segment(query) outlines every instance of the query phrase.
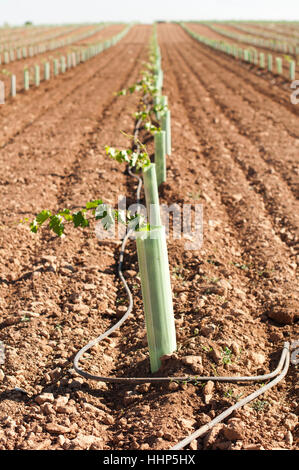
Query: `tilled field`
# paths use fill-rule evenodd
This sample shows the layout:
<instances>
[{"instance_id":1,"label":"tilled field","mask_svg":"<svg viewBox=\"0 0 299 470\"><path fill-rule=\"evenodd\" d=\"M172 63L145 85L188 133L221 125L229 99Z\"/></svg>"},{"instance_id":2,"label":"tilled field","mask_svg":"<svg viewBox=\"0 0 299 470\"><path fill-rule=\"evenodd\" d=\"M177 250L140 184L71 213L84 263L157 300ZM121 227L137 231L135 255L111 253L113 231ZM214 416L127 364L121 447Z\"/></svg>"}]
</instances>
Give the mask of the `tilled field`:
<instances>
[{"instance_id":1,"label":"tilled field","mask_svg":"<svg viewBox=\"0 0 299 470\"><path fill-rule=\"evenodd\" d=\"M125 147L128 141L119 131L133 133L135 124L133 114L140 106L137 94L118 98L114 93L136 82L147 60L151 26L136 26L115 46L51 82L0 107L1 128L0 133L1 159L0 193L2 202L0 235L1 277L0 287L1 339L5 346L5 361L0 372L0 449L167 449L219 414L239 399L259 388L260 384L217 383L212 385L171 382L167 384L109 385L84 380L72 371L72 361L76 352L89 341L112 326L126 311L126 296L117 276L120 241L98 241L93 230L67 230L66 238L58 239L46 232L31 235L27 226L14 223L25 217L33 218L41 209L79 208L90 200L102 197L115 206L119 194L126 195L129 204L135 201L136 182L116 163L105 156L104 145ZM179 25L163 24L158 29L164 75L163 93L168 96L172 117L172 155L168 159L167 179L160 197L163 204L202 204L204 212L204 237L202 249L186 252L184 240L168 240L178 344L178 354L161 370L164 375L195 375L185 356L202 356L203 375L254 375L268 373L276 368L284 342L298 339L298 295L296 280L298 257L298 108L289 103L288 91L258 76L247 67L194 41ZM291 365L286 378L262 397L239 410L201 439L192 442L191 449L299 449L296 434L298 407L298 389L295 366ZM85 356L84 368L95 374L124 376L146 376L150 374L135 243L131 240L125 252L125 275L134 294L134 312L121 329ZM223 351L229 352L224 361Z\"/></svg>"},{"instance_id":2,"label":"tilled field","mask_svg":"<svg viewBox=\"0 0 299 470\"><path fill-rule=\"evenodd\" d=\"M125 28L124 25L118 24L111 25L105 26L99 31L86 38L77 41L67 46L59 48L39 54L33 57L27 57L26 59L16 60L6 65L4 70L8 70L12 74L16 75L16 80L17 94L21 93L26 94L24 90L24 69L27 68L30 72L31 82L31 86L35 87L33 83L34 71L34 65L40 65L40 72L41 80L43 79L44 73L43 67L45 62L49 61L51 62L55 59L60 59L62 55L65 55L70 52L81 46L85 46L106 40L111 38ZM10 92L10 76L2 74L0 76L5 85L5 94L7 99L9 100ZM79 34L88 32L88 28L82 28L76 33ZM45 88L41 94L45 94L45 89L48 89L49 84L42 83ZM51 63L52 73L53 75L53 66Z\"/></svg>"},{"instance_id":3,"label":"tilled field","mask_svg":"<svg viewBox=\"0 0 299 470\"><path fill-rule=\"evenodd\" d=\"M285 54L276 52L269 48L265 47L257 46L241 40L237 40L237 38L231 38L217 31L212 29L207 25L190 23L189 26L191 30L206 37L218 40L241 47L245 49L255 50L259 53L264 53L265 57L265 68L261 69L258 65L250 66L251 70L256 72L259 75L266 76L271 79L271 83L274 84L278 82L279 86L283 85L283 87L290 89L289 70L289 63L287 58L291 57L296 60L296 54L288 56ZM242 31L239 31L231 26L221 25L221 29L229 33L238 33L242 35ZM277 75L276 59L278 57L282 59L282 75ZM268 54L272 54L272 72L268 72L267 67L267 58ZM257 33L254 37L259 37Z\"/></svg>"}]
</instances>

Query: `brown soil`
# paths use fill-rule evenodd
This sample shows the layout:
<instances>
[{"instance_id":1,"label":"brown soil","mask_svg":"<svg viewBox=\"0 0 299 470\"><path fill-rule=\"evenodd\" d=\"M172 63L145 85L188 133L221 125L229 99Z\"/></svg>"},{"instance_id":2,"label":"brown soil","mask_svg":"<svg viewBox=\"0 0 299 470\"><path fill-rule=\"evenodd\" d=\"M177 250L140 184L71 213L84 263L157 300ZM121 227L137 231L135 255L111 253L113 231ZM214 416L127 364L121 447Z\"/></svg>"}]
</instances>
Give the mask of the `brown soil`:
<instances>
[{"instance_id":1,"label":"brown soil","mask_svg":"<svg viewBox=\"0 0 299 470\"><path fill-rule=\"evenodd\" d=\"M129 385L108 385L84 380L72 371L72 361L76 352L90 340L112 326L123 313L127 300L117 276L119 241L98 242L93 230L67 230L66 238L58 239L43 231L33 236L25 225L11 225L21 218L32 217L43 208L80 207L89 200L102 197L114 205L119 194L126 195L130 203L135 201L136 184L118 164L105 156L104 145L126 146L127 142L120 129L132 134L134 127L133 113L138 107L139 96L116 97L113 93L135 82L147 58L151 27L135 26L119 44L49 84L22 96L0 108L3 125L0 137L2 147L0 193L2 202L0 239L1 269L0 291L1 339L7 348L0 389L0 449L167 449L227 408L238 399L259 388L259 384L216 384L210 392L205 384ZM195 42L177 25L165 24L158 27L164 74L164 94L168 96L172 114L172 155L168 160L167 182L161 190L161 202L204 204L204 242L201 250L185 251L185 240L168 240L178 344L178 359L165 365L162 374L193 375L193 370L182 359L186 356L201 356L205 375L261 375L275 369L284 342L298 339L298 307L296 289L298 206L296 189L298 174L298 111L290 108L284 90L274 99L264 78L245 72L240 64ZM192 449L299 449L296 437L298 390L295 367L291 364L287 377L258 400L244 407L202 439L192 443ZM123 376L143 376L150 373L135 243L131 241L126 249L124 271L134 295L134 312L120 331L85 355L84 368L93 373ZM224 348L230 351L229 361L223 361Z\"/></svg>"}]
</instances>

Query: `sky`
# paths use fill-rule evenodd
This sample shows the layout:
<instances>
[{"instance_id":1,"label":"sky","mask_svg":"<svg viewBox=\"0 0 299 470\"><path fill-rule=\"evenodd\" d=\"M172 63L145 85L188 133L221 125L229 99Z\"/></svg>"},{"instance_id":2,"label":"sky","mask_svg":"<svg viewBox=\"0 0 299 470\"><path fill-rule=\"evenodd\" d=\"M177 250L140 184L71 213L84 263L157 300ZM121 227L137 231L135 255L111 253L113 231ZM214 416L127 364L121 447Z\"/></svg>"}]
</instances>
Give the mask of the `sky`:
<instances>
[{"instance_id":1,"label":"sky","mask_svg":"<svg viewBox=\"0 0 299 470\"><path fill-rule=\"evenodd\" d=\"M113 21L114 22L127 22L131 21L150 22L157 20L197 20L212 19L216 20L233 19L241 20L252 19L288 20L299 21L299 0L82 0L0 0L0 25L7 23L13 25L19 25L31 20L34 24L51 24Z\"/></svg>"}]
</instances>

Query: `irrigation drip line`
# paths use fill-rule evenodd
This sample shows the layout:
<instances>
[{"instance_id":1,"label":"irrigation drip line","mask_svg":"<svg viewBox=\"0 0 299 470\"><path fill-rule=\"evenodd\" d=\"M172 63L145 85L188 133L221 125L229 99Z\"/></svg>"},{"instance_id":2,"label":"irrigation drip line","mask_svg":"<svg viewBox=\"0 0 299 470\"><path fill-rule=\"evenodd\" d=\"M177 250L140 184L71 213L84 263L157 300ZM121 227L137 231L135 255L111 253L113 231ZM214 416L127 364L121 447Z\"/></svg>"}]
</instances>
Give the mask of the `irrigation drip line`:
<instances>
[{"instance_id":1,"label":"irrigation drip line","mask_svg":"<svg viewBox=\"0 0 299 470\"><path fill-rule=\"evenodd\" d=\"M73 364L75 370L78 374L87 379L109 383L130 383L134 384L139 383L184 382L190 383L195 382L205 382L209 381L218 382L254 382L265 381L273 378L273 380L259 389L238 402L223 412L207 424L203 426L170 449L171 450L178 450L184 448L192 441L202 436L227 417L234 411L238 409L273 387L284 378L288 371L290 360L290 344L285 341L279 362L276 368L273 372L267 374L254 376L187 376L179 377L175 376L169 377L111 377L94 375L84 371L79 366L79 362L85 352L89 351L92 347L99 343L120 327L128 318L132 311L134 303L132 293L123 274L122 268L124 259L125 248L130 237L134 232L131 228L123 239L120 252L118 267L118 275L124 287L127 294L129 303L127 311L121 319L109 329L79 350L74 359ZM139 204L141 191L143 182L141 177L137 175L128 167L128 173L138 180L136 195L137 204ZM140 151L140 146L138 142L138 136L142 121L141 117L135 125L134 138L134 143L139 153ZM296 342L291 345L292 349L296 346ZM144 96L144 101L147 102L148 97Z\"/></svg>"},{"instance_id":2,"label":"irrigation drip line","mask_svg":"<svg viewBox=\"0 0 299 470\"><path fill-rule=\"evenodd\" d=\"M201 437L214 427L214 426L222 421L230 415L234 411L240 408L251 401L255 399L260 395L264 393L280 382L284 378L288 371L290 362L289 343L285 343L281 358L280 364L283 361L284 366L280 374L270 382L230 407L208 423L200 428L192 434L175 445L169 450L179 450L183 448L195 439Z\"/></svg>"}]
</instances>

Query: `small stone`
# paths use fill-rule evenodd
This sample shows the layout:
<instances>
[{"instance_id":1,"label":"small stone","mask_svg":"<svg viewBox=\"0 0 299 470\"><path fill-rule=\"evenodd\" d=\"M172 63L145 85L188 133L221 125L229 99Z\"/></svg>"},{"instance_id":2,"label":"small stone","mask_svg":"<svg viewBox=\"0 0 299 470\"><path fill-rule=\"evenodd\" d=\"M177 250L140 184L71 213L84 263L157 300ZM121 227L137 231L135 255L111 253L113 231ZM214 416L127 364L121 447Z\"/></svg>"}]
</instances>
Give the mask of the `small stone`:
<instances>
[{"instance_id":1,"label":"small stone","mask_svg":"<svg viewBox=\"0 0 299 470\"><path fill-rule=\"evenodd\" d=\"M150 447L148 443L144 443L140 445L140 450L149 450L150 448Z\"/></svg>"},{"instance_id":2,"label":"small stone","mask_svg":"<svg viewBox=\"0 0 299 470\"><path fill-rule=\"evenodd\" d=\"M62 369L58 367L53 370L49 372L50 378L53 380L55 380L59 378L60 376L61 370Z\"/></svg>"},{"instance_id":3,"label":"small stone","mask_svg":"<svg viewBox=\"0 0 299 470\"><path fill-rule=\"evenodd\" d=\"M40 405L41 405L47 402L52 403L54 402L54 395L51 393L44 393L36 397L35 401Z\"/></svg>"},{"instance_id":4,"label":"small stone","mask_svg":"<svg viewBox=\"0 0 299 470\"><path fill-rule=\"evenodd\" d=\"M220 431L223 429L224 425L223 423L218 423L211 429L205 437L204 440L204 448L209 447L215 442Z\"/></svg>"},{"instance_id":5,"label":"small stone","mask_svg":"<svg viewBox=\"0 0 299 470\"><path fill-rule=\"evenodd\" d=\"M182 358L182 363L186 365L190 366L194 373L201 374L203 370L202 361L202 357L200 356L186 356Z\"/></svg>"},{"instance_id":6,"label":"small stone","mask_svg":"<svg viewBox=\"0 0 299 470\"><path fill-rule=\"evenodd\" d=\"M53 408L53 405L49 403L45 403L41 405L41 409L44 414L48 415L55 414L55 412Z\"/></svg>"},{"instance_id":7,"label":"small stone","mask_svg":"<svg viewBox=\"0 0 299 470\"><path fill-rule=\"evenodd\" d=\"M70 428L65 426L54 423L50 423L46 424L46 429L49 433L54 434L64 434L70 432Z\"/></svg>"},{"instance_id":8,"label":"small stone","mask_svg":"<svg viewBox=\"0 0 299 470\"><path fill-rule=\"evenodd\" d=\"M268 314L269 318L270 318L280 324L287 325L291 325L294 321L294 316L295 318L294 312L286 310L282 310L277 309L270 311Z\"/></svg>"},{"instance_id":9,"label":"small stone","mask_svg":"<svg viewBox=\"0 0 299 470\"><path fill-rule=\"evenodd\" d=\"M290 431L294 430L298 422L298 418L295 414L291 413L290 413L285 421L285 425L288 430Z\"/></svg>"},{"instance_id":10,"label":"small stone","mask_svg":"<svg viewBox=\"0 0 299 470\"><path fill-rule=\"evenodd\" d=\"M288 445L292 446L293 442L293 436L291 432L292 431L288 431L285 436L285 440Z\"/></svg>"},{"instance_id":11,"label":"small stone","mask_svg":"<svg viewBox=\"0 0 299 470\"><path fill-rule=\"evenodd\" d=\"M20 316L30 318L30 317L35 318L39 317L40 315L39 313L30 311L26 311L22 310L23 311L19 311L19 314Z\"/></svg>"},{"instance_id":12,"label":"small stone","mask_svg":"<svg viewBox=\"0 0 299 470\"><path fill-rule=\"evenodd\" d=\"M222 362L223 357L223 353L221 348L218 345L214 344L211 352L210 353L210 354L212 358L215 362L217 364L221 362Z\"/></svg>"},{"instance_id":13,"label":"small stone","mask_svg":"<svg viewBox=\"0 0 299 470\"><path fill-rule=\"evenodd\" d=\"M78 303L80 304L75 304L73 307L73 311L81 314L84 315L88 313L89 313L90 308L89 310L89 306L82 303Z\"/></svg>"},{"instance_id":14,"label":"small stone","mask_svg":"<svg viewBox=\"0 0 299 470\"><path fill-rule=\"evenodd\" d=\"M137 272L133 270L128 270L124 272L126 273L124 274L126 274L130 277L132 278L137 276Z\"/></svg>"},{"instance_id":15,"label":"small stone","mask_svg":"<svg viewBox=\"0 0 299 470\"><path fill-rule=\"evenodd\" d=\"M204 398L205 404L209 404L213 396L214 384L214 382L212 381L208 381L204 388Z\"/></svg>"},{"instance_id":16,"label":"small stone","mask_svg":"<svg viewBox=\"0 0 299 470\"><path fill-rule=\"evenodd\" d=\"M169 432L165 432L163 435L164 439L168 441L170 441L174 440L174 439L173 435Z\"/></svg>"},{"instance_id":17,"label":"small stone","mask_svg":"<svg viewBox=\"0 0 299 470\"><path fill-rule=\"evenodd\" d=\"M55 405L57 412L63 413L66 412L66 406L68 402L68 397L64 396L60 396L62 397L58 397L55 401Z\"/></svg>"},{"instance_id":18,"label":"small stone","mask_svg":"<svg viewBox=\"0 0 299 470\"><path fill-rule=\"evenodd\" d=\"M53 265L54 264L55 264L57 257L55 256L47 255L43 255L41 259L42 259L42 261L48 262L48 263Z\"/></svg>"},{"instance_id":19,"label":"small stone","mask_svg":"<svg viewBox=\"0 0 299 470\"><path fill-rule=\"evenodd\" d=\"M233 199L237 202L239 202L243 199L243 195L240 193L233 195Z\"/></svg>"},{"instance_id":20,"label":"small stone","mask_svg":"<svg viewBox=\"0 0 299 470\"><path fill-rule=\"evenodd\" d=\"M175 391L179 389L179 384L176 382L170 382L168 386L168 389L171 391Z\"/></svg>"},{"instance_id":21,"label":"small stone","mask_svg":"<svg viewBox=\"0 0 299 470\"><path fill-rule=\"evenodd\" d=\"M259 365L263 365L266 360L266 359L265 355L261 353L252 352L248 354L248 358L252 360L255 364Z\"/></svg>"},{"instance_id":22,"label":"small stone","mask_svg":"<svg viewBox=\"0 0 299 470\"><path fill-rule=\"evenodd\" d=\"M61 446L63 446L66 441L65 437L63 435L59 435L57 439L58 444Z\"/></svg>"},{"instance_id":23,"label":"small stone","mask_svg":"<svg viewBox=\"0 0 299 470\"><path fill-rule=\"evenodd\" d=\"M242 440L244 437L244 426L241 421L235 421L231 420L231 422L224 428L223 433L226 438L230 441L237 440Z\"/></svg>"},{"instance_id":24,"label":"small stone","mask_svg":"<svg viewBox=\"0 0 299 470\"><path fill-rule=\"evenodd\" d=\"M98 449L103 446L102 440L101 438L91 435L78 435L76 438L70 441L70 448L73 448L78 447L81 449L87 450L91 448L91 446L96 447Z\"/></svg>"},{"instance_id":25,"label":"small stone","mask_svg":"<svg viewBox=\"0 0 299 470\"><path fill-rule=\"evenodd\" d=\"M226 280L224 279L220 279L217 284L217 285L222 287L226 290L224 291L231 290L232 288L232 287L230 283Z\"/></svg>"},{"instance_id":26,"label":"small stone","mask_svg":"<svg viewBox=\"0 0 299 470\"><path fill-rule=\"evenodd\" d=\"M2 369L0 369L0 381L1 383L4 379L5 375Z\"/></svg>"},{"instance_id":27,"label":"small stone","mask_svg":"<svg viewBox=\"0 0 299 470\"><path fill-rule=\"evenodd\" d=\"M143 393L147 393L150 389L151 385L150 383L144 383L143 385L142 383L139 387L139 392Z\"/></svg>"},{"instance_id":28,"label":"small stone","mask_svg":"<svg viewBox=\"0 0 299 470\"><path fill-rule=\"evenodd\" d=\"M97 289L97 286L94 284L85 284L84 287L85 290L92 290Z\"/></svg>"},{"instance_id":29,"label":"small stone","mask_svg":"<svg viewBox=\"0 0 299 470\"><path fill-rule=\"evenodd\" d=\"M105 415L103 417L103 423L109 425L113 425L115 422L115 420L112 415L111 415L107 413L105 413Z\"/></svg>"},{"instance_id":30,"label":"small stone","mask_svg":"<svg viewBox=\"0 0 299 470\"><path fill-rule=\"evenodd\" d=\"M189 445L190 449L193 450L198 450L198 443L196 439L195 439L191 441Z\"/></svg>"},{"instance_id":31,"label":"small stone","mask_svg":"<svg viewBox=\"0 0 299 470\"><path fill-rule=\"evenodd\" d=\"M243 445L243 450L264 450L264 448L259 444L246 444L248 445Z\"/></svg>"},{"instance_id":32,"label":"small stone","mask_svg":"<svg viewBox=\"0 0 299 470\"><path fill-rule=\"evenodd\" d=\"M216 326L214 324L210 324L208 325L202 326L200 331L202 335L208 337L212 335L215 331L216 330Z\"/></svg>"},{"instance_id":33,"label":"small stone","mask_svg":"<svg viewBox=\"0 0 299 470\"><path fill-rule=\"evenodd\" d=\"M209 380L206 384L204 388L204 394L211 394L213 392L215 385L213 381Z\"/></svg>"}]
</instances>

